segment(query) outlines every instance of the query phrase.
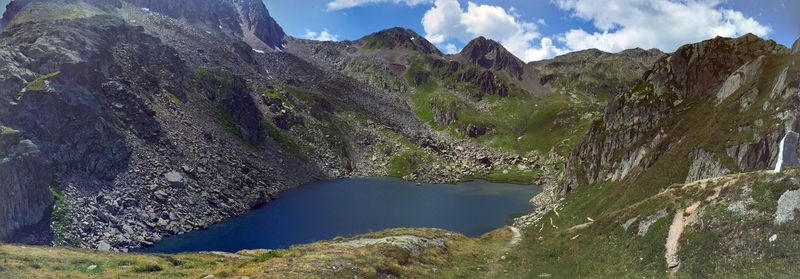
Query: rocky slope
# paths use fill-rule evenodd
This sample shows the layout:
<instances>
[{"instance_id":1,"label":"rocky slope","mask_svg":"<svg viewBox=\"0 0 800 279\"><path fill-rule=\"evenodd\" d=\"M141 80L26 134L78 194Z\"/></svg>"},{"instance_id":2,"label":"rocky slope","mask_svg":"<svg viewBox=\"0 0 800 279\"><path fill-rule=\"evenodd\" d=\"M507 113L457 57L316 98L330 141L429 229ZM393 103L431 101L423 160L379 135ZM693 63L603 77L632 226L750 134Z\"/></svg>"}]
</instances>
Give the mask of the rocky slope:
<instances>
[{"instance_id":1,"label":"rocky slope","mask_svg":"<svg viewBox=\"0 0 800 279\"><path fill-rule=\"evenodd\" d=\"M664 53L656 49L647 50L639 49L626 50L616 54L609 53L593 49L568 53L552 59L532 62L528 65L538 70L541 77L539 83L554 89L571 88L595 96L603 101L608 101L618 93L632 88L640 78Z\"/></svg>"},{"instance_id":2,"label":"rocky slope","mask_svg":"<svg viewBox=\"0 0 800 279\"><path fill-rule=\"evenodd\" d=\"M788 49L771 41L765 41L751 34L736 39L718 38L682 47L672 54L658 60L652 71L648 71L634 89L617 96L610 103L603 118L592 126L588 135L570 158L569 180L562 190L567 192L579 186L604 182L635 181L650 174L663 177L667 168L669 176L657 182L663 187L670 183L687 181L687 172L693 173L689 180L722 174L728 171L745 171L767 168L775 163L778 143L786 130L798 130L797 106L798 98L796 55L791 56Z\"/></svg>"},{"instance_id":3,"label":"rocky slope","mask_svg":"<svg viewBox=\"0 0 800 279\"><path fill-rule=\"evenodd\" d=\"M529 183L544 177L557 177L566 150L570 150L593 119L599 117L603 103L566 85L557 94L542 86L536 70L522 63L495 42L478 38L462 54L447 57L414 31L398 28L377 32L354 42L317 42L287 38L259 0L150 1L140 0L99 1L95 0L13 0L4 15L0 44L0 123L14 131L12 144L38 149L27 153L4 153L5 163L0 170L24 174L9 183L11 191L32 187L21 196L3 197L3 238L42 221L50 224L55 244L123 251L153 243L164 237L201 228L274 198L281 191L312 180L359 175L389 175L413 180L447 182L476 178ZM603 79L590 81L603 88Z\"/></svg>"}]
</instances>

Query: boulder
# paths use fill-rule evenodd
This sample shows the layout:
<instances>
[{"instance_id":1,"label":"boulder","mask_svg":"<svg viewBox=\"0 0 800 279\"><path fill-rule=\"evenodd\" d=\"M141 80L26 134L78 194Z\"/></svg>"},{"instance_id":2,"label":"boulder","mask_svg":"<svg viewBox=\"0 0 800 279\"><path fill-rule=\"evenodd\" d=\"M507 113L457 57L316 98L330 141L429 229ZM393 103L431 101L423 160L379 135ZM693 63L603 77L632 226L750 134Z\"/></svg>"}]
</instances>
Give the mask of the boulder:
<instances>
[{"instance_id":1,"label":"boulder","mask_svg":"<svg viewBox=\"0 0 800 279\"><path fill-rule=\"evenodd\" d=\"M164 175L168 183L172 186L182 186L185 182L185 178L180 172L176 171L173 171L169 172Z\"/></svg>"},{"instance_id":2,"label":"boulder","mask_svg":"<svg viewBox=\"0 0 800 279\"><path fill-rule=\"evenodd\" d=\"M789 131L780 142L777 162L775 168L775 172L781 172L784 167L799 166L800 162L798 162L798 154L797 150L798 146L798 140L800 136L797 132Z\"/></svg>"}]
</instances>

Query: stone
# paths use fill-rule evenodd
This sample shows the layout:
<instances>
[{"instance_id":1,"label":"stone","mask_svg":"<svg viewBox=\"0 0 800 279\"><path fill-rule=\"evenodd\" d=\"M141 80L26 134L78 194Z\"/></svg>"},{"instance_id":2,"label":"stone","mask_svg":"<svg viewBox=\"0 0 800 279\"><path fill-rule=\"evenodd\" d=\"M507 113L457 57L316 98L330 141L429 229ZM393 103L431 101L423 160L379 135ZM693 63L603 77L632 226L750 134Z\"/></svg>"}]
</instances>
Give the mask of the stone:
<instances>
[{"instance_id":1,"label":"stone","mask_svg":"<svg viewBox=\"0 0 800 279\"><path fill-rule=\"evenodd\" d=\"M662 209L650 216L645 220L641 221L639 224L638 231L637 235L641 236L645 236L650 227L654 224L659 220L667 216L668 214L666 210Z\"/></svg>"},{"instance_id":2,"label":"stone","mask_svg":"<svg viewBox=\"0 0 800 279\"><path fill-rule=\"evenodd\" d=\"M167 181L168 182L173 186L181 186L185 183L185 179L183 175L179 172L175 171L170 171L172 172L169 172L164 175Z\"/></svg>"},{"instance_id":3,"label":"stone","mask_svg":"<svg viewBox=\"0 0 800 279\"><path fill-rule=\"evenodd\" d=\"M97 267L97 265L91 265L87 267L87 271L91 271L96 269Z\"/></svg>"},{"instance_id":4,"label":"stone","mask_svg":"<svg viewBox=\"0 0 800 279\"><path fill-rule=\"evenodd\" d=\"M216 277L212 274L210 274L202 278L205 279L211 279Z\"/></svg>"},{"instance_id":5,"label":"stone","mask_svg":"<svg viewBox=\"0 0 800 279\"><path fill-rule=\"evenodd\" d=\"M764 62L764 56L759 56L758 58L742 66L729 76L717 93L716 96L717 100L716 104L718 105L724 101L729 96L736 92L739 88L755 79L760 74L762 66Z\"/></svg>"},{"instance_id":6,"label":"stone","mask_svg":"<svg viewBox=\"0 0 800 279\"><path fill-rule=\"evenodd\" d=\"M111 245L104 241L100 241L97 246L97 250L100 251L107 252L111 250Z\"/></svg>"},{"instance_id":7,"label":"stone","mask_svg":"<svg viewBox=\"0 0 800 279\"><path fill-rule=\"evenodd\" d=\"M790 190L792 191L787 191L783 194L781 196L778 201L778 205L776 210L774 223L779 225L790 221L794 220L794 211L800 208L800 190Z\"/></svg>"},{"instance_id":8,"label":"stone","mask_svg":"<svg viewBox=\"0 0 800 279\"><path fill-rule=\"evenodd\" d=\"M770 241L768 242L772 242L776 241L778 236L776 235L778 234L772 234L774 235L770 236L768 240Z\"/></svg>"},{"instance_id":9,"label":"stone","mask_svg":"<svg viewBox=\"0 0 800 279\"><path fill-rule=\"evenodd\" d=\"M781 172L783 168L787 167L796 166L800 165L800 162L798 162L798 156L797 152L798 144L798 139L800 139L800 134L793 131L788 131L780 143L778 157L774 171L777 173Z\"/></svg>"},{"instance_id":10,"label":"stone","mask_svg":"<svg viewBox=\"0 0 800 279\"><path fill-rule=\"evenodd\" d=\"M713 153L707 152L701 149L694 149L690 155L692 161L685 183L690 183L698 180L716 177L728 174L731 171L724 167L718 158Z\"/></svg>"}]
</instances>

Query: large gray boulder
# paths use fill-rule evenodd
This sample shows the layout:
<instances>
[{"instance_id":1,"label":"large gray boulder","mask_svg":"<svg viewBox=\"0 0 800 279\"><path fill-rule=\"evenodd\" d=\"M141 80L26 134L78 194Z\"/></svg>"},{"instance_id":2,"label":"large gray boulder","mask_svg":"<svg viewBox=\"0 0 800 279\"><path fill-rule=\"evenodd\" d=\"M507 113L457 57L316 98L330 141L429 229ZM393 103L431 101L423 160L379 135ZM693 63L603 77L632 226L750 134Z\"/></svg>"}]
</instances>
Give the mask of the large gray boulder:
<instances>
[{"instance_id":1,"label":"large gray boulder","mask_svg":"<svg viewBox=\"0 0 800 279\"><path fill-rule=\"evenodd\" d=\"M775 172L781 172L782 169L786 167L799 166L800 164L798 160L798 154L797 150L798 146L798 140L800 136L797 132L791 131L786 133L779 146L779 150L778 159L775 168Z\"/></svg>"}]
</instances>

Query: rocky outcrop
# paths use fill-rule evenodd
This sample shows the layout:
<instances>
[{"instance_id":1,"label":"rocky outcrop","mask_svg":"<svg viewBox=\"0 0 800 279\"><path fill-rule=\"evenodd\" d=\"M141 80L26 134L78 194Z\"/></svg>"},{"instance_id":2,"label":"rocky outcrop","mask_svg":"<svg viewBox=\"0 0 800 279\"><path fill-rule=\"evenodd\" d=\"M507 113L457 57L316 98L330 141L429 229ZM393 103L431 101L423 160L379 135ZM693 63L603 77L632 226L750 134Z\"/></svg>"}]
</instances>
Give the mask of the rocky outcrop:
<instances>
[{"instance_id":1,"label":"rocky outcrop","mask_svg":"<svg viewBox=\"0 0 800 279\"><path fill-rule=\"evenodd\" d=\"M717 157L712 153L700 149L696 149L690 154L691 165L689 169L689 172L684 183L690 183L698 180L716 177L728 174L731 171L724 167Z\"/></svg>"},{"instance_id":2,"label":"rocky outcrop","mask_svg":"<svg viewBox=\"0 0 800 279\"><path fill-rule=\"evenodd\" d=\"M21 138L19 131L0 125L0 194L0 241L6 240L19 230L38 223L47 218L46 214L53 203L53 197L49 190L53 177L48 164L36 145L30 140Z\"/></svg>"},{"instance_id":3,"label":"rocky outcrop","mask_svg":"<svg viewBox=\"0 0 800 279\"><path fill-rule=\"evenodd\" d=\"M738 88L754 78L768 81L770 85L778 73L769 72L769 76L756 74L768 63L759 56L769 57L789 54L788 50L772 41L766 41L749 34L736 39L718 38L681 47L673 54L661 58L633 89L615 97L608 106L602 122L594 122L587 136L568 160L567 180L561 192L566 192L580 185L591 184L598 181L619 178L646 171L665 153L675 150L689 140L682 138L696 129L704 129L702 125L688 125L680 120L681 115L695 108L703 108L711 99L735 97ZM733 148L723 145L715 147L726 150L743 171L769 167L777 154L777 139L772 131L765 131L752 143L743 143ZM717 123L712 125L749 125L757 119L746 119L747 123ZM741 107L736 103L736 112L720 111L714 113L722 115L740 113ZM756 114L765 114L764 109L744 106L745 109L754 110ZM703 124L719 119L698 119ZM793 123L793 117L784 117L788 123ZM718 110L731 109L727 106ZM695 166L702 168L703 163ZM684 182L675 180L670 183ZM741 74L734 73L742 69Z\"/></svg>"},{"instance_id":4,"label":"rocky outcrop","mask_svg":"<svg viewBox=\"0 0 800 279\"><path fill-rule=\"evenodd\" d=\"M745 64L728 77L719 90L716 95L717 104L719 104L736 91L746 84L751 83L761 72L764 60L764 56L759 56L758 58Z\"/></svg>"},{"instance_id":5,"label":"rocky outcrop","mask_svg":"<svg viewBox=\"0 0 800 279\"><path fill-rule=\"evenodd\" d=\"M495 75L492 71L486 70L481 70L477 68L471 68L463 72L457 77L458 81L474 84L480 91L476 93L479 97L485 94L490 94L505 97L509 95L509 86L500 78Z\"/></svg>"},{"instance_id":6,"label":"rocky outcrop","mask_svg":"<svg viewBox=\"0 0 800 279\"><path fill-rule=\"evenodd\" d=\"M218 31L229 33L241 39L255 49L266 50L279 50L283 48L283 41L285 34L283 30L270 15L263 2L256 0L174 0L170 1L152 0L121 0L157 13L161 13L173 18L182 19L194 24L201 24L208 30Z\"/></svg>"},{"instance_id":7,"label":"rocky outcrop","mask_svg":"<svg viewBox=\"0 0 800 279\"><path fill-rule=\"evenodd\" d=\"M792 54L796 54L800 53L800 39L796 40L798 41L795 41L792 47Z\"/></svg>"}]
</instances>

